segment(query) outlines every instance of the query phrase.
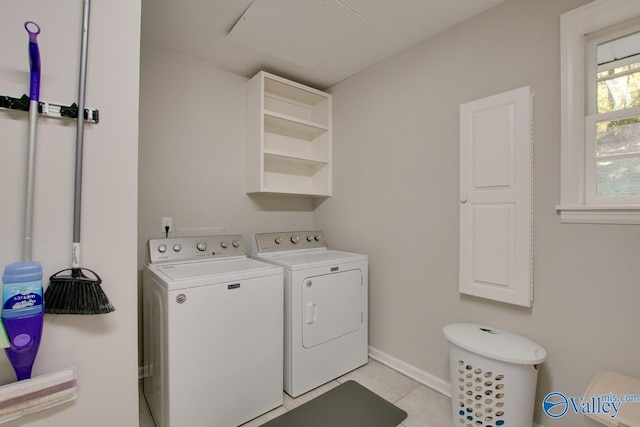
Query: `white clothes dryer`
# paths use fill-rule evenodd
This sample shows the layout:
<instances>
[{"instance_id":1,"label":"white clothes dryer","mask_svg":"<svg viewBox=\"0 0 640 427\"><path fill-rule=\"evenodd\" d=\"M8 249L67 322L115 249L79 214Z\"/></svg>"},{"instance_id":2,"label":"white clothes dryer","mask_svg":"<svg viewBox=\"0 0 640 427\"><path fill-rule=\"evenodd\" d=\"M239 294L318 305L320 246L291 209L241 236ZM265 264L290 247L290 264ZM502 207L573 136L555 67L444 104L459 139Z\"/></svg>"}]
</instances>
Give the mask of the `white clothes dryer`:
<instances>
[{"instance_id":1,"label":"white clothes dryer","mask_svg":"<svg viewBox=\"0 0 640 427\"><path fill-rule=\"evenodd\" d=\"M368 355L368 255L329 250L321 231L301 232L260 233L255 235L255 246L252 257L284 268L284 390L294 398L367 363Z\"/></svg>"},{"instance_id":2,"label":"white clothes dryer","mask_svg":"<svg viewBox=\"0 0 640 427\"><path fill-rule=\"evenodd\" d=\"M283 269L271 264L248 258L243 237L238 235L153 239L148 242L150 262L143 269L143 350L146 372L143 382L144 394L157 427L235 427L282 404L283 348Z\"/></svg>"}]
</instances>

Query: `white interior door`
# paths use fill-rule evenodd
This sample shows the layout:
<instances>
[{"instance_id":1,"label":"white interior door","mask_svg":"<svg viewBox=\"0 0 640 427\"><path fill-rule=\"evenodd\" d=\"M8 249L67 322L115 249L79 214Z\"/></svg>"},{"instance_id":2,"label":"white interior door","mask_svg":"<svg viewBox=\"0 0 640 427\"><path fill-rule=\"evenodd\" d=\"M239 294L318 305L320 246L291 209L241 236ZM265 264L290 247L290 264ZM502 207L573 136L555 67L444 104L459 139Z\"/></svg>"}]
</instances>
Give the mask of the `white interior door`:
<instances>
[{"instance_id":1,"label":"white interior door","mask_svg":"<svg viewBox=\"0 0 640 427\"><path fill-rule=\"evenodd\" d=\"M303 339L304 348L310 348L356 331L362 327L363 319L363 289L362 274L360 270L351 270L337 273L306 278L302 281Z\"/></svg>"},{"instance_id":2,"label":"white interior door","mask_svg":"<svg viewBox=\"0 0 640 427\"><path fill-rule=\"evenodd\" d=\"M529 86L461 105L460 114L460 292L472 295L530 307L532 302L532 151L531 118L531 90Z\"/></svg>"}]
</instances>

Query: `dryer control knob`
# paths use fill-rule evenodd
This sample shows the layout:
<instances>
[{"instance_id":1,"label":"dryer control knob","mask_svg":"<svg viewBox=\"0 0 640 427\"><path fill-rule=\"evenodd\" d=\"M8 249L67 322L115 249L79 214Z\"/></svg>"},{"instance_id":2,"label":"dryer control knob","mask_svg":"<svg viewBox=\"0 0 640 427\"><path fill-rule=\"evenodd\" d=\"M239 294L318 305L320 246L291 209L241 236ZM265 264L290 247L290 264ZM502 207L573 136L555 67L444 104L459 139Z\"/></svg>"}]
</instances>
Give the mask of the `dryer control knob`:
<instances>
[{"instance_id":1,"label":"dryer control knob","mask_svg":"<svg viewBox=\"0 0 640 427\"><path fill-rule=\"evenodd\" d=\"M230 244L226 241L222 241L220 244L220 246L224 249L226 249L229 245Z\"/></svg>"},{"instance_id":2,"label":"dryer control knob","mask_svg":"<svg viewBox=\"0 0 640 427\"><path fill-rule=\"evenodd\" d=\"M173 246L173 250L176 252L180 252L182 248L181 244L176 244Z\"/></svg>"},{"instance_id":3,"label":"dryer control knob","mask_svg":"<svg viewBox=\"0 0 640 427\"><path fill-rule=\"evenodd\" d=\"M290 239L293 244L297 244L299 240L299 236L297 235L295 235L290 238L292 239Z\"/></svg>"},{"instance_id":4,"label":"dryer control knob","mask_svg":"<svg viewBox=\"0 0 640 427\"><path fill-rule=\"evenodd\" d=\"M165 244L161 244L158 248L158 252L163 253L165 253L167 250L167 246Z\"/></svg>"},{"instance_id":5,"label":"dryer control knob","mask_svg":"<svg viewBox=\"0 0 640 427\"><path fill-rule=\"evenodd\" d=\"M315 239L310 235L306 237L306 240L309 242L311 242Z\"/></svg>"},{"instance_id":6,"label":"dryer control knob","mask_svg":"<svg viewBox=\"0 0 640 427\"><path fill-rule=\"evenodd\" d=\"M238 241L234 241L233 240L232 245L234 248L238 248L240 246L240 242Z\"/></svg>"},{"instance_id":7,"label":"dryer control knob","mask_svg":"<svg viewBox=\"0 0 640 427\"><path fill-rule=\"evenodd\" d=\"M315 235L314 239L317 241L320 241L322 238L322 236L320 235Z\"/></svg>"},{"instance_id":8,"label":"dryer control knob","mask_svg":"<svg viewBox=\"0 0 640 427\"><path fill-rule=\"evenodd\" d=\"M196 246L199 251L205 251L207 248L207 243L205 242L198 242Z\"/></svg>"},{"instance_id":9,"label":"dryer control knob","mask_svg":"<svg viewBox=\"0 0 640 427\"><path fill-rule=\"evenodd\" d=\"M274 242L279 245L280 244L282 243L282 238L279 237L275 239Z\"/></svg>"}]
</instances>

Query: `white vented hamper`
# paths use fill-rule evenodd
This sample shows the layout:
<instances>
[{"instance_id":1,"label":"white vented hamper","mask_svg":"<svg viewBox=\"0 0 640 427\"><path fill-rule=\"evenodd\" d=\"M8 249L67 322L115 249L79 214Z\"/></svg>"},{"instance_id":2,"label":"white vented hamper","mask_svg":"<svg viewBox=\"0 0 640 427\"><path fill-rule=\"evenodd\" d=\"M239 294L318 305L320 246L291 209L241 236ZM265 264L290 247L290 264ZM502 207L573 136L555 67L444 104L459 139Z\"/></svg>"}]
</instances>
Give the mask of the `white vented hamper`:
<instances>
[{"instance_id":1,"label":"white vented hamper","mask_svg":"<svg viewBox=\"0 0 640 427\"><path fill-rule=\"evenodd\" d=\"M508 331L477 324L459 323L449 325L444 328L444 334L449 342L450 371L453 423L454 427L523 427L532 425L537 378L537 365L546 360L546 351L537 343Z\"/></svg>"}]
</instances>

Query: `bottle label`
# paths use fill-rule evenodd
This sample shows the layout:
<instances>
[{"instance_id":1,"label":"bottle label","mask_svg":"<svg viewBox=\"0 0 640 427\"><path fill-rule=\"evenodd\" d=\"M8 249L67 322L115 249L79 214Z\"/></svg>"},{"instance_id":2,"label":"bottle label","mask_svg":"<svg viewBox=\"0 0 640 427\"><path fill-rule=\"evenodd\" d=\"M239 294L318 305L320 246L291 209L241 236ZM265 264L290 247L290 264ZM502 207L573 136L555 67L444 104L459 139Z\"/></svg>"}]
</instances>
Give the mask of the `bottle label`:
<instances>
[{"instance_id":1,"label":"bottle label","mask_svg":"<svg viewBox=\"0 0 640 427\"><path fill-rule=\"evenodd\" d=\"M15 310L32 308L43 304L42 289L41 281L31 281L33 282L10 283L3 283L3 301L2 310Z\"/></svg>"}]
</instances>

